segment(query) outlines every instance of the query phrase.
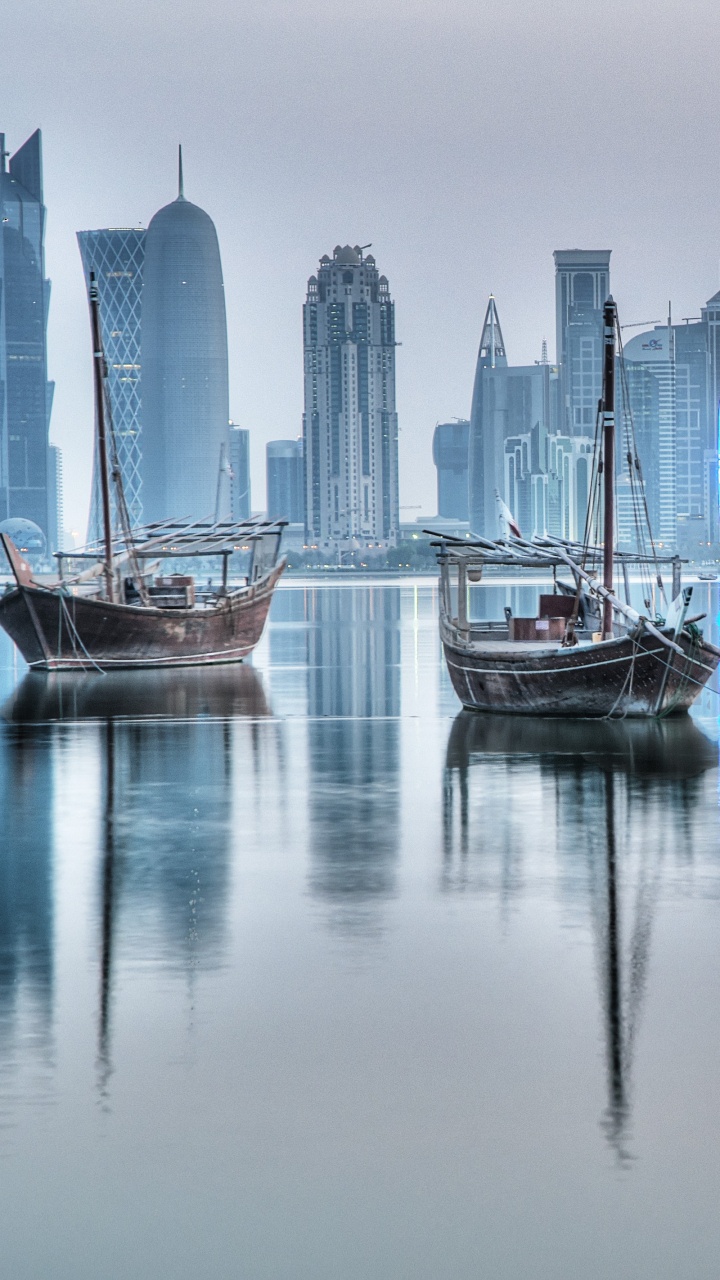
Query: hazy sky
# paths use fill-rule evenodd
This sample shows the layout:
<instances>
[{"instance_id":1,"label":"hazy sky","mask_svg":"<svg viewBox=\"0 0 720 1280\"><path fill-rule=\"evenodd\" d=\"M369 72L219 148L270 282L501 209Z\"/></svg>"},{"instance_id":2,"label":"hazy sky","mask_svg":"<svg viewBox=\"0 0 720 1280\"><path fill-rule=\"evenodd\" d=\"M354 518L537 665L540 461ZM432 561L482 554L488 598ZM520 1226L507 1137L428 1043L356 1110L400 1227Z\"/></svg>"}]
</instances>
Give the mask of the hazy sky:
<instances>
[{"instance_id":1,"label":"hazy sky","mask_svg":"<svg viewBox=\"0 0 720 1280\"><path fill-rule=\"evenodd\" d=\"M66 526L84 530L91 463L92 417L90 341L75 230L142 223L176 194L176 146L183 141L186 195L211 213L219 234L228 306L231 416L253 433L253 506L264 506L264 441L299 434L302 408L301 306L308 277L336 243L370 243L396 303L402 516L434 512L436 505L430 442L435 421L469 414L475 356L487 295L494 290L511 364L538 359L543 336L554 350L554 248L612 248L612 286L625 323L663 318L670 298L677 317L692 316L720 284L720 140L717 81L720 11L717 0L554 0L385 0L267 0L263 3L113 0L9 0L0 25L0 122L13 152L38 125L43 129L48 273L53 283L50 317L50 373L57 385L50 436L64 452Z\"/></svg>"}]
</instances>

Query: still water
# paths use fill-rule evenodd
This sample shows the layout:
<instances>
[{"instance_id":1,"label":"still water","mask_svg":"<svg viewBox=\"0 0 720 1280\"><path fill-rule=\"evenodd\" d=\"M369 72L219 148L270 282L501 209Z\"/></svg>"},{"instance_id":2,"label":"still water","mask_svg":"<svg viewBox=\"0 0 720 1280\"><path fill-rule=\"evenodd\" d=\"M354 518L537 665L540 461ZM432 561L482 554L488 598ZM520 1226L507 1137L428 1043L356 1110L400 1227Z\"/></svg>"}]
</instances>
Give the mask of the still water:
<instances>
[{"instance_id":1,"label":"still water","mask_svg":"<svg viewBox=\"0 0 720 1280\"><path fill-rule=\"evenodd\" d=\"M26 675L0 640L0 1271L14 1280L477 1280L717 1280L720 1254L720 833L717 754L719 696L707 692L693 718L649 724L525 722L460 714L438 650L434 583L288 586L279 591L253 667L198 672L49 678Z\"/></svg>"}]
</instances>

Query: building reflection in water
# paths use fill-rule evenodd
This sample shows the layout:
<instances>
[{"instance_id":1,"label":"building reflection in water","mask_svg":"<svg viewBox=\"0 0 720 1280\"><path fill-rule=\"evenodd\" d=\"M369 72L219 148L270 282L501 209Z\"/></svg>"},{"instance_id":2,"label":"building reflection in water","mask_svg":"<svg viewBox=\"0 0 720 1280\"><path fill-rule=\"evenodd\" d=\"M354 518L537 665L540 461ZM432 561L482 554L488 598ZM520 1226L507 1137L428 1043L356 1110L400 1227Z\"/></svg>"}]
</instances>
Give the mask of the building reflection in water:
<instances>
[{"instance_id":1,"label":"building reflection in water","mask_svg":"<svg viewBox=\"0 0 720 1280\"><path fill-rule=\"evenodd\" d=\"M250 666L197 670L56 676L27 675L2 712L16 723L4 733L35 742L66 731L65 721L97 721L102 769L99 884L99 1009L98 1050L101 1094L106 1098L110 1076L113 975L119 952L130 966L154 964L187 974L219 964L223 957L225 912L229 883L233 718L250 717L249 742L253 758L260 747L255 723L270 714L260 679ZM51 846L49 832L28 831L26 844L36 857ZM36 804L35 810L48 822L52 804ZM32 724L55 719L63 724Z\"/></svg>"},{"instance_id":2,"label":"building reflection in water","mask_svg":"<svg viewBox=\"0 0 720 1280\"><path fill-rule=\"evenodd\" d=\"M329 909L331 926L348 935L374 935L382 930L381 903L396 893L399 835L400 589L352 587L340 590L308 592L307 652L310 857L310 890Z\"/></svg>"},{"instance_id":3,"label":"building reflection in water","mask_svg":"<svg viewBox=\"0 0 720 1280\"><path fill-rule=\"evenodd\" d=\"M0 843L0 1087L2 1094L13 1091L15 1076L24 1068L51 1067L52 1059L53 947L53 742L50 734L29 732L22 726L0 725L0 820L2 836ZM44 1087L36 1075L35 1093Z\"/></svg>"},{"instance_id":4,"label":"building reflection in water","mask_svg":"<svg viewBox=\"0 0 720 1280\"><path fill-rule=\"evenodd\" d=\"M540 822L547 821L547 796L554 808L554 839L562 892L576 903L581 897L589 909L596 949L607 1067L608 1101L601 1125L621 1164L629 1160L630 1074L647 975L653 922L664 860L669 854L691 863L697 846L695 825L702 797L702 774L718 765L718 750L687 715L661 721L571 721L494 717L461 711L454 723L448 744L443 786L443 887L446 892L495 891L504 903L523 892L523 881L542 842ZM545 799L537 809L533 807L532 793Z\"/></svg>"}]
</instances>

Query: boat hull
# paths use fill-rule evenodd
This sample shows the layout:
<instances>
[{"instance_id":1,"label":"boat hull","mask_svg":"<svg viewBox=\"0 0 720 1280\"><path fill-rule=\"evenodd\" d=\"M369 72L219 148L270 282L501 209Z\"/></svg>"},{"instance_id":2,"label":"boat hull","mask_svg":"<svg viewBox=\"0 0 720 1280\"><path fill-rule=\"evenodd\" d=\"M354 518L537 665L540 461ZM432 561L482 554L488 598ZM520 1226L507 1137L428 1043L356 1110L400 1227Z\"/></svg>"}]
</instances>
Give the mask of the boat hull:
<instances>
[{"instance_id":1,"label":"boat hull","mask_svg":"<svg viewBox=\"0 0 720 1280\"><path fill-rule=\"evenodd\" d=\"M154 668L208 665L241 661L254 649L263 631L275 586L286 564L283 560L264 578L244 590L232 592L211 609L162 609L120 604L33 587L19 586L0 597L0 625L10 636L31 668L42 670L68 670Z\"/></svg>"},{"instance_id":2,"label":"boat hull","mask_svg":"<svg viewBox=\"0 0 720 1280\"><path fill-rule=\"evenodd\" d=\"M594 717L659 715L688 710L720 661L720 650L704 641L692 641L684 632L677 640L684 653L684 658L646 635L634 639L629 635L596 644L563 649L539 648L536 653L524 646L503 645L501 651L459 645L444 635L443 642L449 675L461 703L469 710L524 715Z\"/></svg>"}]
</instances>

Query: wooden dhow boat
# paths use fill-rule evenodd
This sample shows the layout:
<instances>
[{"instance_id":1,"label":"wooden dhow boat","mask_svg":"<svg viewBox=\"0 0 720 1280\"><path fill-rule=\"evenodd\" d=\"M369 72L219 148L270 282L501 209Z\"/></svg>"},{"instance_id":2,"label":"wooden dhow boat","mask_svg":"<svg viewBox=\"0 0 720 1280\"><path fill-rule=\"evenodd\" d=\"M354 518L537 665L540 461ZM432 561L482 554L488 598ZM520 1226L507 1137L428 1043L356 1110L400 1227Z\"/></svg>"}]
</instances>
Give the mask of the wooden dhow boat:
<instances>
[{"instance_id":1,"label":"wooden dhow boat","mask_svg":"<svg viewBox=\"0 0 720 1280\"><path fill-rule=\"evenodd\" d=\"M94 346L94 379L104 536L102 541L71 553L57 553L58 580L46 581L36 574L5 532L0 536L14 579L0 599L0 625L10 636L31 668L57 671L179 667L242 661L254 648L262 634L275 586L287 563L279 554L284 521L172 520L131 528L124 496L107 393L107 374L100 333L97 288L91 275L90 304ZM188 572L157 574L168 558L182 561L210 556L222 564L221 582L201 587ZM244 583L233 586L227 581L231 556L243 550L250 559ZM110 495L111 469L119 530L113 533Z\"/></svg>"},{"instance_id":2,"label":"wooden dhow boat","mask_svg":"<svg viewBox=\"0 0 720 1280\"><path fill-rule=\"evenodd\" d=\"M595 717L658 716L689 709L719 664L720 650L705 639L697 625L703 616L688 616L692 587L682 589L680 557L658 556L650 533L640 465L630 423L626 423L633 509L647 520L647 536L636 522L638 552L618 552L615 548L615 365L619 328L615 304L610 298L604 308L604 376L585 536L582 544L548 536L523 539L511 518L507 537L496 541L479 538L464 540L437 535L435 543L440 568L440 633L451 681L465 709L518 715ZM467 584L497 581L496 569L523 571L523 584L530 570L542 581L553 583L552 594L540 591L536 617L514 617L507 607L503 621L469 621ZM647 613L641 613L631 606L630 568L640 573ZM627 599L621 600L615 591L614 576L621 569ZM672 587L668 604L662 570L671 569ZM601 527L604 537L591 542ZM557 579L559 569L570 580Z\"/></svg>"}]
</instances>

